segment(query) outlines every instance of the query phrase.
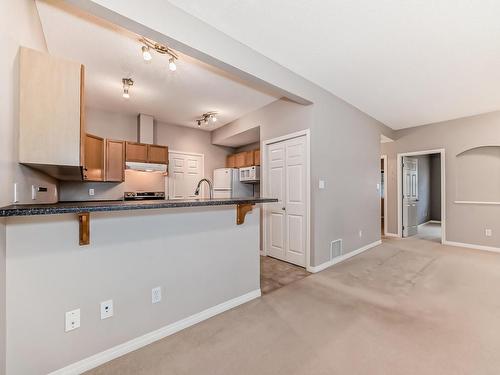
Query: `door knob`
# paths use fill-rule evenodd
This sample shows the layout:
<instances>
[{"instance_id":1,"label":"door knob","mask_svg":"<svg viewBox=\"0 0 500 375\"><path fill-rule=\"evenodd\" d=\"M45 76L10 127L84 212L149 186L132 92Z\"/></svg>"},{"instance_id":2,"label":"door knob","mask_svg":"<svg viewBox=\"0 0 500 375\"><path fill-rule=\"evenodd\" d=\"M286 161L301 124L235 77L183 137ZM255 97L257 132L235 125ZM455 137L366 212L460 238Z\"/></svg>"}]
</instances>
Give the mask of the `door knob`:
<instances>
[{"instance_id":1,"label":"door knob","mask_svg":"<svg viewBox=\"0 0 500 375\"><path fill-rule=\"evenodd\" d=\"M285 211L287 209L284 207L282 207L282 210Z\"/></svg>"}]
</instances>

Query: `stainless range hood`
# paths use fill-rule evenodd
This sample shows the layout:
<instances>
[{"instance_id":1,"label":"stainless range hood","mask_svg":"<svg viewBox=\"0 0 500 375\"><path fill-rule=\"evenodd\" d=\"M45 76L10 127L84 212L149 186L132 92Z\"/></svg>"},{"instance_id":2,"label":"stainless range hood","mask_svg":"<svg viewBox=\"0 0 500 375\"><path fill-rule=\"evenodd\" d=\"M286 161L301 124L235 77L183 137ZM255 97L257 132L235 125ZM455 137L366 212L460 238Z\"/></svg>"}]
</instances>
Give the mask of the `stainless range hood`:
<instances>
[{"instance_id":1,"label":"stainless range hood","mask_svg":"<svg viewBox=\"0 0 500 375\"><path fill-rule=\"evenodd\" d=\"M167 171L167 165L165 164L142 163L140 163L142 162L126 162L126 169L127 169L146 172L159 172L166 173Z\"/></svg>"}]
</instances>

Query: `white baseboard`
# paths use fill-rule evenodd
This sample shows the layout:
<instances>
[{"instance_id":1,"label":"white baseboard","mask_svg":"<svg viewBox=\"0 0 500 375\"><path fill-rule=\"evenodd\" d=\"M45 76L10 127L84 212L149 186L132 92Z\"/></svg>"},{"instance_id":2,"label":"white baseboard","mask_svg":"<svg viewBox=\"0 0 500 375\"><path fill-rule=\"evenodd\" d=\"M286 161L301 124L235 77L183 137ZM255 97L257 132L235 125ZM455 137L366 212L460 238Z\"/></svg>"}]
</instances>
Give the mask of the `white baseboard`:
<instances>
[{"instance_id":1,"label":"white baseboard","mask_svg":"<svg viewBox=\"0 0 500 375\"><path fill-rule=\"evenodd\" d=\"M350 252L339 257L337 257L327 262L321 264L317 266L311 266L306 269L310 272L316 273L321 271L329 267L346 260L363 252L381 244L383 242L380 240L374 242L360 248L356 250Z\"/></svg>"},{"instance_id":2,"label":"white baseboard","mask_svg":"<svg viewBox=\"0 0 500 375\"><path fill-rule=\"evenodd\" d=\"M460 247L473 249L485 251L494 252L500 253L500 247L496 247L473 244L448 241L443 241L443 244L446 245Z\"/></svg>"},{"instance_id":3,"label":"white baseboard","mask_svg":"<svg viewBox=\"0 0 500 375\"><path fill-rule=\"evenodd\" d=\"M441 221L437 220L431 220L427 222L430 223L441 224Z\"/></svg>"},{"instance_id":4,"label":"white baseboard","mask_svg":"<svg viewBox=\"0 0 500 375\"><path fill-rule=\"evenodd\" d=\"M128 353L150 344L212 317L261 296L261 290L257 289L248 293L207 309L154 331L121 344L62 368L51 373L48 375L69 375L80 374Z\"/></svg>"},{"instance_id":5,"label":"white baseboard","mask_svg":"<svg viewBox=\"0 0 500 375\"><path fill-rule=\"evenodd\" d=\"M387 233L389 232L385 233L385 236L388 237L399 237L399 235L394 233Z\"/></svg>"},{"instance_id":6,"label":"white baseboard","mask_svg":"<svg viewBox=\"0 0 500 375\"><path fill-rule=\"evenodd\" d=\"M260 256L266 256L265 252L262 250L260 250Z\"/></svg>"}]
</instances>

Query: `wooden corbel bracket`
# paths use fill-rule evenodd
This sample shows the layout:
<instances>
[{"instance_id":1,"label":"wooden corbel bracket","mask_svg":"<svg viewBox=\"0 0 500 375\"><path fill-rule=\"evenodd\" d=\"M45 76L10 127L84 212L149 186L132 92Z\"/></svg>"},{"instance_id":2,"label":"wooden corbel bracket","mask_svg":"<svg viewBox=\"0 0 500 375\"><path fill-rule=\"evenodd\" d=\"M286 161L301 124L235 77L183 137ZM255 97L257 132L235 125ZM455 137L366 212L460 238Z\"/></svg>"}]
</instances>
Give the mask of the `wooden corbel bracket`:
<instances>
[{"instance_id":1,"label":"wooden corbel bracket","mask_svg":"<svg viewBox=\"0 0 500 375\"><path fill-rule=\"evenodd\" d=\"M83 212L85 213L80 213L78 214L79 226L79 246L91 244L90 243L90 213L88 212Z\"/></svg>"},{"instance_id":2,"label":"wooden corbel bracket","mask_svg":"<svg viewBox=\"0 0 500 375\"><path fill-rule=\"evenodd\" d=\"M252 204L238 204L237 207L237 211L236 224L239 225L243 224L247 213L252 211L254 205Z\"/></svg>"}]
</instances>

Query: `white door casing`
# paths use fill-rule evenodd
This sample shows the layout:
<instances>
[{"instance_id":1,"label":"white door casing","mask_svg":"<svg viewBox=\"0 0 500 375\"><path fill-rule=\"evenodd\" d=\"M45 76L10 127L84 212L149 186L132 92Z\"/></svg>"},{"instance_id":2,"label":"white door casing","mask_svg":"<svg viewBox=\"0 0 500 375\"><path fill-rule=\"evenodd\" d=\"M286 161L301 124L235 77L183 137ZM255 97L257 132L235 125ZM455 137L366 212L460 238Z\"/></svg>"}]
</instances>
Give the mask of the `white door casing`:
<instances>
[{"instance_id":1,"label":"white door casing","mask_svg":"<svg viewBox=\"0 0 500 375\"><path fill-rule=\"evenodd\" d=\"M188 199L197 198L194 194L197 184L204 175L204 155L177 151L169 151L169 165L168 188L168 193L169 199ZM201 196L204 197L204 190L202 190Z\"/></svg>"},{"instance_id":2,"label":"white door casing","mask_svg":"<svg viewBox=\"0 0 500 375\"><path fill-rule=\"evenodd\" d=\"M403 188L402 203L403 211L402 215L403 219L403 237L407 237L415 235L418 233L418 213L417 209L418 201L418 159L405 156L403 159L403 182L402 180Z\"/></svg>"},{"instance_id":3,"label":"white door casing","mask_svg":"<svg viewBox=\"0 0 500 375\"><path fill-rule=\"evenodd\" d=\"M306 136L302 135L267 145L266 157L267 171L266 191L268 196L278 198L279 202L267 205L266 214L266 253L273 257L302 266L307 267L308 215L308 201L307 197L308 187L307 174L308 164Z\"/></svg>"}]
</instances>

